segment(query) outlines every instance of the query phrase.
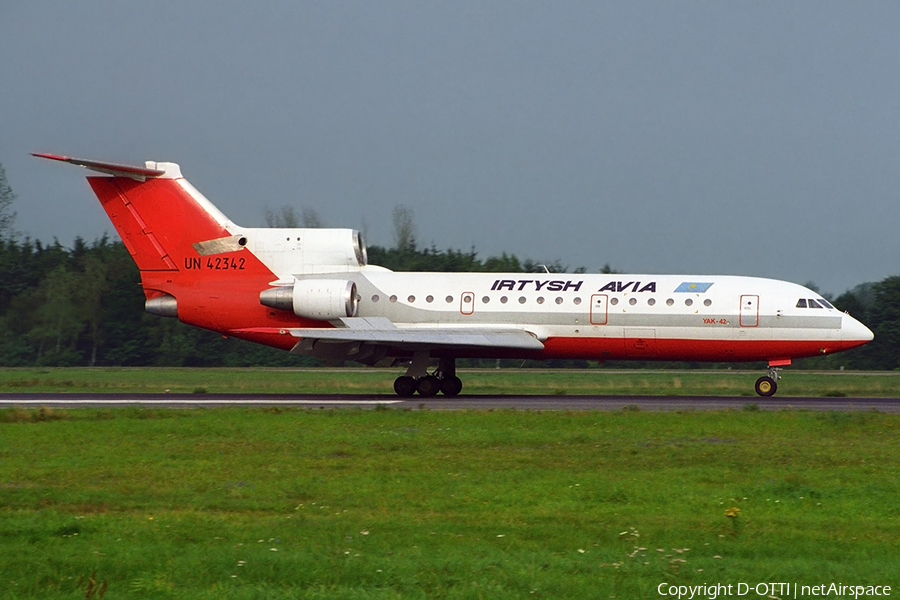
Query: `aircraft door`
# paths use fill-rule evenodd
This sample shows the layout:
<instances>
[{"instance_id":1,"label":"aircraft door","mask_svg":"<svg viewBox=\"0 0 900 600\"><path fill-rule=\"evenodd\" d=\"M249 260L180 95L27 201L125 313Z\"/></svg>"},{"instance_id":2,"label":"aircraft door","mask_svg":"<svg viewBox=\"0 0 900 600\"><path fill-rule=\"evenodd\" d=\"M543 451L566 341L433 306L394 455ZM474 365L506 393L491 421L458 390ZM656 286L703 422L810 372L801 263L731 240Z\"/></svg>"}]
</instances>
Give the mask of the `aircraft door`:
<instances>
[{"instance_id":1,"label":"aircraft door","mask_svg":"<svg viewBox=\"0 0 900 600\"><path fill-rule=\"evenodd\" d=\"M742 295L740 301L740 327L757 327L759 322L759 295Z\"/></svg>"},{"instance_id":2,"label":"aircraft door","mask_svg":"<svg viewBox=\"0 0 900 600\"><path fill-rule=\"evenodd\" d=\"M460 299L461 303L460 308L460 312L464 315L470 315L474 313L475 297L474 292L463 292Z\"/></svg>"},{"instance_id":3,"label":"aircraft door","mask_svg":"<svg viewBox=\"0 0 900 600\"><path fill-rule=\"evenodd\" d=\"M594 325L605 325L608 321L608 296L605 294L595 294L591 296L590 322Z\"/></svg>"}]
</instances>

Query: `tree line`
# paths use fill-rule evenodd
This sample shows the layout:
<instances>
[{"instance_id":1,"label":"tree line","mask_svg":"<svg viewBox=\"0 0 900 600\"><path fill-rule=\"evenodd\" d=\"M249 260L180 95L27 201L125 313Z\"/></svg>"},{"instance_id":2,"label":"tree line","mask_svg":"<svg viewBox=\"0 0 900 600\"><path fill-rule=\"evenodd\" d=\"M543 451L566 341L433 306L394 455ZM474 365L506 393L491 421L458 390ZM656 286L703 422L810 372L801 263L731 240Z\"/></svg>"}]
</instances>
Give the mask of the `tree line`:
<instances>
[{"instance_id":1,"label":"tree line","mask_svg":"<svg viewBox=\"0 0 900 600\"><path fill-rule=\"evenodd\" d=\"M91 242L76 237L71 248L20 237L12 228L15 216L12 207L14 197L0 165L0 366L291 366L316 364L313 359L238 340L145 313L139 272L122 242L105 236ZM850 352L800 361L798 366L811 368L900 369L900 275L861 285L830 300L841 310L847 310L876 332L875 342ZM557 261L546 265L505 253L481 260L473 247L470 251L418 247L411 210L401 205L394 210L394 246L369 246L369 262L397 271L474 272L568 272L568 267ZM305 209L299 217L288 207L266 214L270 226L321 226L321 221L312 209ZM551 361L554 366L588 366L587 361ZM601 272L616 272L606 264ZM507 361L518 366L522 361Z\"/></svg>"},{"instance_id":2,"label":"tree line","mask_svg":"<svg viewBox=\"0 0 900 600\"><path fill-rule=\"evenodd\" d=\"M0 365L5 366L285 366L317 363L281 351L233 339L182 324L176 320L151 316L143 311L144 300L139 272L123 243L105 236L90 243L78 237L70 249L56 241L50 245L31 239L0 239ZM482 260L472 251L407 248L402 250L371 245L369 249L370 262L397 270L542 272L544 268L529 260L521 261L513 254ZM566 269L557 263L547 267L561 273Z\"/></svg>"}]
</instances>

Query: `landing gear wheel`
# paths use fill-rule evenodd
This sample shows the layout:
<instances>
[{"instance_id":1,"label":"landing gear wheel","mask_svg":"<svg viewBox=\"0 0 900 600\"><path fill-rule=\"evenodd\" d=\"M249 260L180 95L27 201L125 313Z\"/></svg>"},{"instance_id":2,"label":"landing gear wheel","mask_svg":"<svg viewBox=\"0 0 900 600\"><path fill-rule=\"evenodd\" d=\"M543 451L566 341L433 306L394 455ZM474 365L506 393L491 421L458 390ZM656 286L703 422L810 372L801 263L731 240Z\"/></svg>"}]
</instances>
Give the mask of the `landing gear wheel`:
<instances>
[{"instance_id":1,"label":"landing gear wheel","mask_svg":"<svg viewBox=\"0 0 900 600\"><path fill-rule=\"evenodd\" d=\"M756 382L755 387L756 393L760 396L765 397L769 397L774 395L777 389L777 384L774 378L766 376L759 378Z\"/></svg>"},{"instance_id":2,"label":"landing gear wheel","mask_svg":"<svg viewBox=\"0 0 900 600\"><path fill-rule=\"evenodd\" d=\"M414 395L417 389L417 381L411 377L405 376L401 376L396 379L394 383L394 389L397 395L403 397L410 397Z\"/></svg>"},{"instance_id":3,"label":"landing gear wheel","mask_svg":"<svg viewBox=\"0 0 900 600\"><path fill-rule=\"evenodd\" d=\"M444 378L441 382L440 390L444 396L457 396L460 392L462 388L462 380L455 376L454 376Z\"/></svg>"},{"instance_id":4,"label":"landing gear wheel","mask_svg":"<svg viewBox=\"0 0 900 600\"><path fill-rule=\"evenodd\" d=\"M437 377L430 375L419 378L417 382L417 390L420 396L428 397L436 395L441 390L441 381Z\"/></svg>"},{"instance_id":5,"label":"landing gear wheel","mask_svg":"<svg viewBox=\"0 0 900 600\"><path fill-rule=\"evenodd\" d=\"M420 377L416 383L417 385L417 390L420 396L435 396L441 389L441 380L433 375L427 375L424 377Z\"/></svg>"}]
</instances>

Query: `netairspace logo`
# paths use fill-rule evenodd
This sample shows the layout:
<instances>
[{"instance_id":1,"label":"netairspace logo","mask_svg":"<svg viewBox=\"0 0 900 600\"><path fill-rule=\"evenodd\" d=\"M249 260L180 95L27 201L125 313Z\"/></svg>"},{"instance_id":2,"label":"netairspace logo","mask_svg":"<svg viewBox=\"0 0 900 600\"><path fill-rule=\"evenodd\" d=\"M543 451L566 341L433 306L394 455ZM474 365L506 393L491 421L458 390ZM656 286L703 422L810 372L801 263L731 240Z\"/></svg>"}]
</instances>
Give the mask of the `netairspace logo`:
<instances>
[{"instance_id":1,"label":"netairspace logo","mask_svg":"<svg viewBox=\"0 0 900 600\"><path fill-rule=\"evenodd\" d=\"M808 585L785 582L778 582L723 584L707 584L694 586L674 585L664 582L657 587L659 595L688 600L705 598L711 600L718 598L737 597L794 598L838 597L854 598L884 596L891 596L891 587L880 585L846 585L839 583Z\"/></svg>"}]
</instances>

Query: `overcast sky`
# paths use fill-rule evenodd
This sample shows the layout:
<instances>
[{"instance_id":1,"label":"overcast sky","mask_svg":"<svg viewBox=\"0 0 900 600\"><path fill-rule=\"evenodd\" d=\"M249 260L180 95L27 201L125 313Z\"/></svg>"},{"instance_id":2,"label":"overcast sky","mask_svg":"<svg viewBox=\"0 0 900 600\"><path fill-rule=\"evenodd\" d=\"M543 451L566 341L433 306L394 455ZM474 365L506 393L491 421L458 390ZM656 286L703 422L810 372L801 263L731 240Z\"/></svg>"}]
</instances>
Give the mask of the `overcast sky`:
<instances>
[{"instance_id":1,"label":"overcast sky","mask_svg":"<svg viewBox=\"0 0 900 600\"><path fill-rule=\"evenodd\" d=\"M628 272L754 275L816 284L832 294L900 272L900 3L892 2L471 2L231 2L92 2L3 0L0 4L0 161L18 198L16 228L36 239L70 244L76 234L91 240L113 229L77 168L31 158L32 151L139 164L148 159L178 162L185 176L237 224L264 226L266 207L313 207L327 226L362 228L371 244L392 245L391 209L399 203L413 208L419 243L468 250L473 244L482 258L505 251L526 258L597 270L606 263Z\"/></svg>"}]
</instances>

